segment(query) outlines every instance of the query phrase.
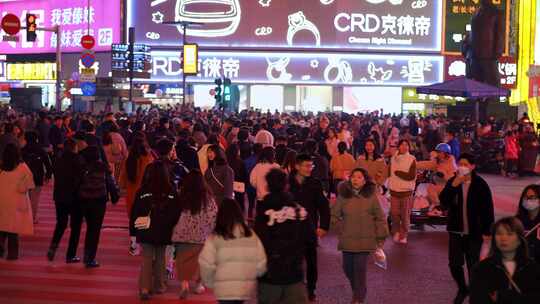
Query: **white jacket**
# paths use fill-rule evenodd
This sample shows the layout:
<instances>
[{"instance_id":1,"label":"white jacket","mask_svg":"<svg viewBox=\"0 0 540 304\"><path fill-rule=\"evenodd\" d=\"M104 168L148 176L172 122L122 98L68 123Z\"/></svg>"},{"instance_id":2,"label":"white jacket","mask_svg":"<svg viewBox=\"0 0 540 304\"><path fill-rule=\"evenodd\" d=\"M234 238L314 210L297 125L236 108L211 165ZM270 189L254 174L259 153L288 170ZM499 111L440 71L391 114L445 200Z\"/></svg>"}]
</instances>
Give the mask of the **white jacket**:
<instances>
[{"instance_id":1,"label":"white jacket","mask_svg":"<svg viewBox=\"0 0 540 304\"><path fill-rule=\"evenodd\" d=\"M221 237L214 234L206 240L205 244L199 256L200 273L203 281L206 286L213 289L215 295L218 300L249 300L252 296L256 288L257 278L263 275L266 271L266 264L267 260L264 248L261 242L253 230L251 237L244 237L226 240ZM236 228L234 235L240 236L240 229Z\"/></svg>"},{"instance_id":2,"label":"white jacket","mask_svg":"<svg viewBox=\"0 0 540 304\"><path fill-rule=\"evenodd\" d=\"M250 182L252 186L256 189L257 195L257 200L262 201L267 194L269 193L267 184L266 180L266 176L270 170L276 168L281 168L277 163L258 163L253 169L250 175Z\"/></svg>"},{"instance_id":3,"label":"white jacket","mask_svg":"<svg viewBox=\"0 0 540 304\"><path fill-rule=\"evenodd\" d=\"M395 174L396 171L408 172L416 159L413 155L408 153L406 154L397 154L392 157L390 162L391 164L391 170L390 175L388 179L388 187L391 191L400 192L407 192L415 190L416 182L416 177L414 180L408 181L402 179Z\"/></svg>"}]
</instances>

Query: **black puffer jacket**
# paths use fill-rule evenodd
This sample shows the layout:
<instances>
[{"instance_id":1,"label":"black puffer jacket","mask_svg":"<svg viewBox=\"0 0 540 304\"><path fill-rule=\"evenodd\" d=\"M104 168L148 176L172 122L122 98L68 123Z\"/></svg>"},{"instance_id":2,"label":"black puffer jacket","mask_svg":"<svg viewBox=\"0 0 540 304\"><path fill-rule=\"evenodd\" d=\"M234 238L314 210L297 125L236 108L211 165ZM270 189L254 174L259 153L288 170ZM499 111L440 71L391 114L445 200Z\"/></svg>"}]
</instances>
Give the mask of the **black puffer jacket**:
<instances>
[{"instance_id":1,"label":"black puffer jacket","mask_svg":"<svg viewBox=\"0 0 540 304\"><path fill-rule=\"evenodd\" d=\"M55 202L67 203L71 203L76 201L78 197L78 191L82 174L82 162L80 156L77 154L66 151L56 160L54 166L54 170L53 170L55 178L54 187L53 198Z\"/></svg>"},{"instance_id":2,"label":"black puffer jacket","mask_svg":"<svg viewBox=\"0 0 540 304\"><path fill-rule=\"evenodd\" d=\"M521 294L511 287L510 281L505 274L505 268L500 259L492 257L477 264L472 273L470 303L475 304L535 304L540 303L540 266L531 260L519 262L512 278L521 291ZM495 292L497 293L497 300L495 303L489 296Z\"/></svg>"},{"instance_id":3,"label":"black puffer jacket","mask_svg":"<svg viewBox=\"0 0 540 304\"><path fill-rule=\"evenodd\" d=\"M270 193L264 199L262 203L258 205L255 226L255 231L264 245L267 256L267 265L268 271L260 280L265 283L277 285L287 285L302 282L304 273L303 268L303 264L304 252L308 241L308 234L311 229L308 221L298 215L306 213L305 209L298 206L293 202L289 193ZM281 217L282 220L276 220L272 221L272 217L266 214L267 211L283 215L286 210L292 213L290 217Z\"/></svg>"},{"instance_id":4,"label":"black puffer jacket","mask_svg":"<svg viewBox=\"0 0 540 304\"><path fill-rule=\"evenodd\" d=\"M317 239L316 234L316 229L320 227L322 229L328 231L330 226L330 212L329 201L324 195L322 185L318 179L311 177L306 178L302 184L299 184L296 178L296 173L294 172L290 175L289 180L290 190L293 196L293 201L298 203L306 209L309 215L309 221L311 228L309 235L310 240L314 243Z\"/></svg>"},{"instance_id":5,"label":"black puffer jacket","mask_svg":"<svg viewBox=\"0 0 540 304\"><path fill-rule=\"evenodd\" d=\"M181 208L178 202L176 192L157 197L145 189L141 189L137 195L132 210L130 221L130 227L136 232L137 242L141 243L157 245L166 245L171 243L171 238L173 229L178 221L181 213ZM150 228L146 230L139 230L134 227L135 220L139 217L147 217L150 213Z\"/></svg>"}]
</instances>

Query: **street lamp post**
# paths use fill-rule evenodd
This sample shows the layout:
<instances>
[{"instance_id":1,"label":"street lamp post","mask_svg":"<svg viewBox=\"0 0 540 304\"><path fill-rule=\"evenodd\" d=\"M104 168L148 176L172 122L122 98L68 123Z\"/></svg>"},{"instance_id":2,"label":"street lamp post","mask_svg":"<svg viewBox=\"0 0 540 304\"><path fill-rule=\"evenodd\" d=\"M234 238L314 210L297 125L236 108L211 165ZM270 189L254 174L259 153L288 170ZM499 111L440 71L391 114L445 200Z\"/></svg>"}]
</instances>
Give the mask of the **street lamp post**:
<instances>
[{"instance_id":1,"label":"street lamp post","mask_svg":"<svg viewBox=\"0 0 540 304\"><path fill-rule=\"evenodd\" d=\"M204 23L195 22L187 21L176 21L172 22L164 22L162 23L166 25L177 26L182 26L182 35L183 33L182 42L182 49L187 43L187 33L188 27L195 27L204 25ZM185 106L186 100L186 74L182 68L183 81L182 84L183 84L182 99L182 105Z\"/></svg>"}]
</instances>

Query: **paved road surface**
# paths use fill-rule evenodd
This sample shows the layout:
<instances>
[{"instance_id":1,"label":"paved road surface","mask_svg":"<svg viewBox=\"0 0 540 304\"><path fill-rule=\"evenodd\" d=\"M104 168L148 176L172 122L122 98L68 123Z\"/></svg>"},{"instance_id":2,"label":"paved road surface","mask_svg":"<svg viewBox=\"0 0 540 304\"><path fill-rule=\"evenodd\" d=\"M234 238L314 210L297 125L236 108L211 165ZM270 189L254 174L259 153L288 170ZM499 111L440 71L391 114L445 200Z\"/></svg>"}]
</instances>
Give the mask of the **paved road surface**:
<instances>
[{"instance_id":1,"label":"paved road surface","mask_svg":"<svg viewBox=\"0 0 540 304\"><path fill-rule=\"evenodd\" d=\"M65 236L54 262L50 263L44 257L54 228L55 218L50 189L46 189L43 194L38 225L34 236L21 238L21 258L14 262L0 261L0 303L26 304L109 303L119 304L139 303L137 296L137 279L139 267L139 258L128 255L126 231L121 229L103 229L98 259L102 264L102 268L87 270L80 265L67 265L63 263L67 236ZM388 241L385 247L389 262L389 269L385 271L378 269L371 263L369 268L368 302L374 304L407 303L450 304L456 290L447 268L447 235L442 226L436 229L428 228L424 232L412 231L408 246L398 246ZM350 289L341 269L341 255L336 249L336 238L331 234L321 242L320 255L320 281L318 291L319 299L318 303L328 304L337 303L350 303ZM497 217L513 214L521 191L525 185L538 181L538 178L511 180L495 176L486 176L495 197ZM180 287L177 282L171 281L169 290L166 294L156 298L149 303L190 303L197 304L216 303L210 291L198 297L194 296L187 301L177 300L176 293ZM105 222L105 226L126 226L125 206L121 203L117 206L109 206ZM78 253L82 253L81 245ZM83 236L80 244L84 243Z\"/></svg>"}]
</instances>

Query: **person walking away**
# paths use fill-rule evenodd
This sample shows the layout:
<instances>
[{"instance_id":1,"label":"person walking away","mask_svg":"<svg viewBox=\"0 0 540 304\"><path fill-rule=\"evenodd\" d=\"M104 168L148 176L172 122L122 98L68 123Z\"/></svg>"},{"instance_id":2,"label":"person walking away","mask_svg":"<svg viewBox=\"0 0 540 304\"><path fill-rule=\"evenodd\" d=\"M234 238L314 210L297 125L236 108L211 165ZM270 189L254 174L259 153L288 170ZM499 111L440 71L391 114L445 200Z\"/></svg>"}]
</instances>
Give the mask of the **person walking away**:
<instances>
[{"instance_id":1,"label":"person walking away","mask_svg":"<svg viewBox=\"0 0 540 304\"><path fill-rule=\"evenodd\" d=\"M295 203L292 196L285 191L287 184L287 176L281 169L272 169L266 176L269 189L269 193L258 207L255 223L255 230L264 246L267 258L267 272L259 279L258 292L258 304L265 304L281 303L286 304L307 304L306 290L303 284L304 271L303 264L306 248L311 245L310 235L312 228L308 220L309 215L305 208Z\"/></svg>"},{"instance_id":2,"label":"person walking away","mask_svg":"<svg viewBox=\"0 0 540 304\"><path fill-rule=\"evenodd\" d=\"M154 161L145 134L142 132L138 132L133 135L132 144L129 150L127 158L121 172L119 181L121 188L126 189L126 209L128 218L131 218L131 212L137 192L142 184L142 182L146 167ZM140 249L136 242L135 231L130 225L129 233L130 239L129 253L132 255L139 255Z\"/></svg>"},{"instance_id":3,"label":"person walking away","mask_svg":"<svg viewBox=\"0 0 540 304\"><path fill-rule=\"evenodd\" d=\"M175 186L170 179L170 175L166 166L163 162L155 162L147 167L147 173L134 202L130 220L130 225L135 231L138 243L142 244L143 251L142 253L143 257L141 270L139 278L139 295L142 300L148 300L151 294L160 294L164 293L166 289L165 274L165 254L166 246L171 243L172 231L178 220L181 211ZM137 227L137 223L142 219L149 219L148 226L141 227Z\"/></svg>"},{"instance_id":4,"label":"person walking away","mask_svg":"<svg viewBox=\"0 0 540 304\"><path fill-rule=\"evenodd\" d=\"M217 145L213 145L208 148L207 154L209 166L204 175L205 180L214 196L218 205L220 205L224 198L229 198L234 199L233 189L234 179L235 178L233 169L229 166L223 149Z\"/></svg>"},{"instance_id":5,"label":"person walking away","mask_svg":"<svg viewBox=\"0 0 540 304\"><path fill-rule=\"evenodd\" d=\"M6 239L7 241L7 260L17 260L19 256L19 235L33 235L34 230L33 225L31 204L27 192L34 188L34 183L32 174L27 165L23 162L20 150L17 145L10 143L5 146L3 150L0 166L0 185L2 185L2 191L0 191L0 223L0 258L4 258Z\"/></svg>"},{"instance_id":6,"label":"person walking away","mask_svg":"<svg viewBox=\"0 0 540 304\"><path fill-rule=\"evenodd\" d=\"M505 161L505 174L507 177L514 178L518 176L518 171L520 148L518 141L518 138L515 131L508 131L504 139L505 147L505 155L504 153Z\"/></svg>"},{"instance_id":7,"label":"person walking away","mask_svg":"<svg viewBox=\"0 0 540 304\"><path fill-rule=\"evenodd\" d=\"M253 169L250 174L250 183L256 190L257 195L256 197L257 205L259 205L268 193L268 186L266 180L266 175L271 169L280 168L279 164L275 163L275 152L273 147L266 147L262 149L260 156L259 154L257 165Z\"/></svg>"},{"instance_id":8,"label":"person walking away","mask_svg":"<svg viewBox=\"0 0 540 304\"><path fill-rule=\"evenodd\" d=\"M54 164L55 159L58 158L63 149L63 145L66 138L66 131L63 127L63 120L61 116L55 117L53 125L51 127L49 135L49 141L52 146L53 155L52 160Z\"/></svg>"},{"instance_id":9,"label":"person walking away","mask_svg":"<svg viewBox=\"0 0 540 304\"><path fill-rule=\"evenodd\" d=\"M289 149L291 150L288 150L284 158L284 160L281 166L282 169L285 173L290 174L295 170L295 168L297 153L295 150Z\"/></svg>"},{"instance_id":10,"label":"person walking away","mask_svg":"<svg viewBox=\"0 0 540 304\"><path fill-rule=\"evenodd\" d=\"M519 157L520 167L520 175L533 174L536 164L537 154L538 156L539 142L537 136L534 131L531 125L526 125L522 133L519 138L519 145L521 148Z\"/></svg>"},{"instance_id":11,"label":"person walking away","mask_svg":"<svg viewBox=\"0 0 540 304\"><path fill-rule=\"evenodd\" d=\"M30 169L33 175L35 188L30 190L29 194L32 208L33 218L34 225L38 223L38 219L37 215L41 194L41 190L44 184L50 180L52 176L52 166L48 155L42 148L38 142L38 137L37 132L29 131L25 133L26 144L22 149L22 156L24 161Z\"/></svg>"},{"instance_id":12,"label":"person walking away","mask_svg":"<svg viewBox=\"0 0 540 304\"><path fill-rule=\"evenodd\" d=\"M204 243L214 229L215 225L218 208L217 200L212 196L210 187L207 184L199 170L193 170L186 177L179 198L181 209L181 214L173 230L172 238L176 251L176 261L177 277L181 283L180 298L185 300L190 292L189 283L192 279L198 282L200 278L197 259L202 249ZM204 288L199 282L195 289L195 293L200 294L204 292ZM230 202L230 200L225 200L224 202Z\"/></svg>"},{"instance_id":13,"label":"person walking away","mask_svg":"<svg viewBox=\"0 0 540 304\"><path fill-rule=\"evenodd\" d=\"M470 304L486 304L490 303L511 304L515 303L524 304L531 304L540 303L540 265L531 260L527 251L527 242L524 236L524 228L521 222L515 217L508 217L500 220L495 223L491 237L491 249L490 257L477 264L473 270L471 282L471 291Z\"/></svg>"},{"instance_id":14,"label":"person walking away","mask_svg":"<svg viewBox=\"0 0 540 304\"><path fill-rule=\"evenodd\" d=\"M407 240L410 223L410 218L412 203L413 193L415 189L416 173L416 158L409 153L410 146L408 141L402 139L398 144L398 152L390 159L388 186L391 197L390 201L391 205L391 231L394 242L402 244L407 244Z\"/></svg>"},{"instance_id":15,"label":"person walking away","mask_svg":"<svg viewBox=\"0 0 540 304\"><path fill-rule=\"evenodd\" d=\"M528 243L528 248L530 257L540 264L540 190L540 186L535 184L526 186L523 191L520 200L517 214L516 216L522 223L526 232L526 239Z\"/></svg>"},{"instance_id":16,"label":"person walking away","mask_svg":"<svg viewBox=\"0 0 540 304\"><path fill-rule=\"evenodd\" d=\"M454 304L462 304L469 293L463 267L466 263L470 278L472 268L479 260L483 241L488 241L491 235L490 229L494 221L494 209L491 191L486 181L475 172L475 161L473 155L464 153L460 156L457 175L449 180L439 196L442 209L448 210L448 219L447 230L449 234L449 265L451 274L458 287L458 292L454 300Z\"/></svg>"},{"instance_id":17,"label":"person walking away","mask_svg":"<svg viewBox=\"0 0 540 304\"><path fill-rule=\"evenodd\" d=\"M245 210L245 198L246 186L249 182L246 168L244 163L240 157L240 152L238 144L230 144L226 151L227 161L229 165L234 171L234 181L233 186L234 194L234 198L243 213Z\"/></svg>"},{"instance_id":18,"label":"person walking away","mask_svg":"<svg viewBox=\"0 0 540 304\"><path fill-rule=\"evenodd\" d=\"M87 226L85 241L84 257L83 261L87 268L95 268L101 265L95 260L99 242L101 229L106 209L106 205L110 195L112 204L118 203L119 195L115 183L108 166L105 162L100 161L99 148L95 146L90 146L80 152L83 159L81 182L78 193L82 214Z\"/></svg>"},{"instance_id":19,"label":"person walking away","mask_svg":"<svg viewBox=\"0 0 540 304\"><path fill-rule=\"evenodd\" d=\"M294 173L289 176L289 185L294 201L307 210L308 214L307 221L310 227L307 236L308 242L304 252L306 260L307 280L307 288L309 300L313 303L316 299L315 291L318 278L317 252L318 242L318 238L324 237L329 229L330 223L330 211L329 202L324 193L321 182L312 176L313 162L309 155L301 154L296 158L296 169Z\"/></svg>"},{"instance_id":20,"label":"person walking away","mask_svg":"<svg viewBox=\"0 0 540 304\"><path fill-rule=\"evenodd\" d=\"M125 142L123 138L119 132L116 124L111 124L109 131L104 133L103 140L103 148L106 154L112 174L115 178L115 180L119 180L123 163L128 155L128 150Z\"/></svg>"},{"instance_id":21,"label":"person walking away","mask_svg":"<svg viewBox=\"0 0 540 304\"><path fill-rule=\"evenodd\" d=\"M77 152L76 142L72 139L68 139L64 144L64 151L54 164L54 176L53 199L55 204L56 216L56 223L55 228L47 254L47 260L53 261L58 247L69 222L70 226L70 234L68 246L66 254L66 263L79 263L81 258L77 257L77 252L79 241L82 222L82 218L81 207L78 200L78 191L82 174L81 160Z\"/></svg>"},{"instance_id":22,"label":"person walking away","mask_svg":"<svg viewBox=\"0 0 540 304\"><path fill-rule=\"evenodd\" d=\"M355 166L355 161L352 155L347 152L347 144L344 142L340 142L338 145L338 154L332 157L330 164L330 169L332 173L333 179L333 185L332 189L337 195L337 188L338 184L349 177L351 173Z\"/></svg>"},{"instance_id":23,"label":"person walking away","mask_svg":"<svg viewBox=\"0 0 540 304\"><path fill-rule=\"evenodd\" d=\"M212 289L219 304L242 304L251 299L256 290L257 278L262 276L266 271L267 258L263 245L253 230L252 231L244 220L242 210L232 201L226 199L217 212L216 226L211 236L206 241L198 258L202 281L205 285Z\"/></svg>"},{"instance_id":24,"label":"person walking away","mask_svg":"<svg viewBox=\"0 0 540 304\"><path fill-rule=\"evenodd\" d=\"M371 139L365 140L365 146L363 149L364 153L359 156L356 162L356 167L361 168L367 171L370 178L378 187L382 187L384 185L388 175L388 171L386 163L383 157L378 153L376 149L377 145L375 141Z\"/></svg>"},{"instance_id":25,"label":"person walking away","mask_svg":"<svg viewBox=\"0 0 540 304\"><path fill-rule=\"evenodd\" d=\"M4 126L4 132L0 137L0 155L3 155L3 152L6 146L10 144L14 144L15 146L20 147L18 138L15 134L15 125L11 123L5 123Z\"/></svg>"},{"instance_id":26,"label":"person walking away","mask_svg":"<svg viewBox=\"0 0 540 304\"><path fill-rule=\"evenodd\" d=\"M199 160L196 148L189 143L193 140L189 135L189 131L185 130L179 133L179 139L176 145L176 154L178 158L179 158L189 171L200 168Z\"/></svg>"},{"instance_id":27,"label":"person walking away","mask_svg":"<svg viewBox=\"0 0 540 304\"><path fill-rule=\"evenodd\" d=\"M365 303L367 292L367 262L369 255L378 248L382 248L385 240L388 235L388 229L385 217L376 195L376 186L371 180L366 170L357 167L351 173L350 180L340 183L338 187L338 198L336 203L332 208L332 224L342 223L342 228L339 235L338 250L342 251L343 261L343 269L350 283L353 293L352 304Z\"/></svg>"},{"instance_id":28,"label":"person walking away","mask_svg":"<svg viewBox=\"0 0 540 304\"><path fill-rule=\"evenodd\" d=\"M171 176L170 180L171 179L175 185L177 190L181 188L183 179L184 177L189 171L184 165L176 156L174 146L174 142L166 138L164 138L156 142L155 152L157 153L157 159L154 161L161 161L165 163Z\"/></svg>"},{"instance_id":29,"label":"person walking away","mask_svg":"<svg viewBox=\"0 0 540 304\"><path fill-rule=\"evenodd\" d=\"M327 193L329 192L330 184L329 185L330 172L329 159L322 154L319 150L319 146L315 140L307 139L304 145L304 153L312 157L314 167L313 167L312 171L311 176L317 179L321 182L324 192ZM320 145L324 147L325 146L323 142L320 142Z\"/></svg>"},{"instance_id":30,"label":"person walking away","mask_svg":"<svg viewBox=\"0 0 540 304\"><path fill-rule=\"evenodd\" d=\"M251 144L243 153L241 149L241 156L244 152L244 162L248 176L250 176L254 168L257 164L258 159L261 153L263 148L261 144L253 144L251 150ZM247 217L248 221L252 221L254 216L254 210L256 202L257 196L257 192L255 188L251 185L251 181L247 185L248 208Z\"/></svg>"}]
</instances>

